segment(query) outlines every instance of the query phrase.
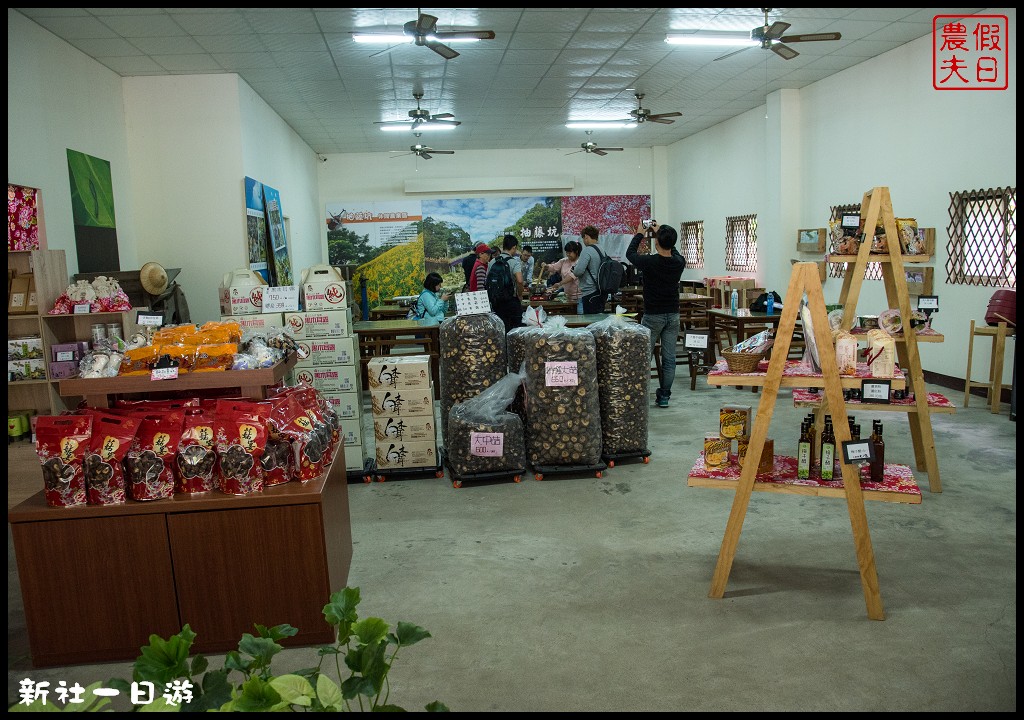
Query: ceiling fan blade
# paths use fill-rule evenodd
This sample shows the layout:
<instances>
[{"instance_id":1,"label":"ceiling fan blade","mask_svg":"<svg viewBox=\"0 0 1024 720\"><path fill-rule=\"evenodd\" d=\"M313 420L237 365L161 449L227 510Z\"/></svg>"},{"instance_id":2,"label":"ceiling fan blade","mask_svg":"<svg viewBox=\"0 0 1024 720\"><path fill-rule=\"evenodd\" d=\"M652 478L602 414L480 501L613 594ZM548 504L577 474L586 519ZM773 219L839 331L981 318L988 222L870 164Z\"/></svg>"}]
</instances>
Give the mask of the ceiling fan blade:
<instances>
[{"instance_id":1,"label":"ceiling fan blade","mask_svg":"<svg viewBox=\"0 0 1024 720\"><path fill-rule=\"evenodd\" d=\"M779 39L785 31L791 27L791 24L780 21L776 21L769 26L764 36L770 39Z\"/></svg>"},{"instance_id":2,"label":"ceiling fan blade","mask_svg":"<svg viewBox=\"0 0 1024 720\"><path fill-rule=\"evenodd\" d=\"M666 121L665 118L680 117L683 115L679 112L671 112L667 113L664 113L648 115L646 119L657 122L674 122L670 120Z\"/></svg>"},{"instance_id":3,"label":"ceiling fan blade","mask_svg":"<svg viewBox=\"0 0 1024 720\"><path fill-rule=\"evenodd\" d=\"M595 152L599 150L604 152L602 154L608 151L623 151L623 148L619 147L604 147L600 148L595 148Z\"/></svg>"},{"instance_id":4,"label":"ceiling fan blade","mask_svg":"<svg viewBox=\"0 0 1024 720\"><path fill-rule=\"evenodd\" d=\"M389 159L394 159L402 156L414 154L415 153L407 152L406 153L402 153L394 155ZM396 151L389 151L392 152L398 152Z\"/></svg>"},{"instance_id":5,"label":"ceiling fan blade","mask_svg":"<svg viewBox=\"0 0 1024 720\"><path fill-rule=\"evenodd\" d=\"M773 42L770 49L775 53L786 60L790 60L798 56L798 52L778 41Z\"/></svg>"},{"instance_id":6,"label":"ceiling fan blade","mask_svg":"<svg viewBox=\"0 0 1024 720\"><path fill-rule=\"evenodd\" d=\"M581 152L585 152L582 150L579 150L575 151L565 154L566 156L579 153Z\"/></svg>"},{"instance_id":7,"label":"ceiling fan blade","mask_svg":"<svg viewBox=\"0 0 1024 720\"><path fill-rule=\"evenodd\" d=\"M432 150L431 152L435 154L455 154L455 151L446 151Z\"/></svg>"},{"instance_id":8,"label":"ceiling fan blade","mask_svg":"<svg viewBox=\"0 0 1024 720\"><path fill-rule=\"evenodd\" d=\"M438 18L434 16L426 14L420 14L416 20L414 26L416 33L421 34L434 34L431 32L435 29Z\"/></svg>"},{"instance_id":9,"label":"ceiling fan blade","mask_svg":"<svg viewBox=\"0 0 1024 720\"><path fill-rule=\"evenodd\" d=\"M436 41L427 40L425 45L441 56L448 60L458 57L460 53L456 51L448 46Z\"/></svg>"},{"instance_id":10,"label":"ceiling fan blade","mask_svg":"<svg viewBox=\"0 0 1024 720\"><path fill-rule=\"evenodd\" d=\"M665 118L660 116L649 116L648 119L649 121L662 124L671 124L675 122L674 120Z\"/></svg>"},{"instance_id":11,"label":"ceiling fan blade","mask_svg":"<svg viewBox=\"0 0 1024 720\"><path fill-rule=\"evenodd\" d=\"M607 154L603 149L599 148L596 148L590 151L590 152L597 155L601 156L605 156Z\"/></svg>"},{"instance_id":12,"label":"ceiling fan blade","mask_svg":"<svg viewBox=\"0 0 1024 720\"><path fill-rule=\"evenodd\" d=\"M837 32L832 32L828 33L818 33L790 35L779 38L780 42L790 43L795 42L824 41L831 41L841 39L841 33Z\"/></svg>"},{"instance_id":13,"label":"ceiling fan blade","mask_svg":"<svg viewBox=\"0 0 1024 720\"><path fill-rule=\"evenodd\" d=\"M461 121L445 119L437 119L436 117L432 117L430 120L424 121L429 125L433 125L456 126L461 125Z\"/></svg>"},{"instance_id":14,"label":"ceiling fan blade","mask_svg":"<svg viewBox=\"0 0 1024 720\"><path fill-rule=\"evenodd\" d=\"M740 49L720 56L713 59L716 61L722 60L733 56L750 49L755 46L746 46Z\"/></svg>"},{"instance_id":15,"label":"ceiling fan blade","mask_svg":"<svg viewBox=\"0 0 1024 720\"><path fill-rule=\"evenodd\" d=\"M432 159L432 155L424 151L421 151L421 152L417 154L422 158L426 160Z\"/></svg>"},{"instance_id":16,"label":"ceiling fan blade","mask_svg":"<svg viewBox=\"0 0 1024 720\"><path fill-rule=\"evenodd\" d=\"M455 116L451 113L438 113L440 114L435 114L431 116L431 120L448 119L454 119Z\"/></svg>"},{"instance_id":17,"label":"ceiling fan blade","mask_svg":"<svg viewBox=\"0 0 1024 720\"><path fill-rule=\"evenodd\" d=\"M478 39L483 40L495 39L495 32L488 30L481 30L479 31L459 31L437 32L432 33L432 36L440 40Z\"/></svg>"}]
</instances>

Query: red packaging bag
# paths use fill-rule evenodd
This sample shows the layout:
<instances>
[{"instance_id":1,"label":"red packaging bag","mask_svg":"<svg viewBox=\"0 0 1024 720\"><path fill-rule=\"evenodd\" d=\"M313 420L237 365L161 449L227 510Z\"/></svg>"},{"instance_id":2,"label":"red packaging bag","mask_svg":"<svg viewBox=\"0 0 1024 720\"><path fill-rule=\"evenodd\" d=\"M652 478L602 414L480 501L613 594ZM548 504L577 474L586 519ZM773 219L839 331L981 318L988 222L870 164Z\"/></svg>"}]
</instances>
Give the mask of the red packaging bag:
<instances>
[{"instance_id":1,"label":"red packaging bag","mask_svg":"<svg viewBox=\"0 0 1024 720\"><path fill-rule=\"evenodd\" d=\"M207 492L214 489L216 456L215 441L215 414L197 409L186 410L181 437L176 456L175 491L183 493Z\"/></svg>"},{"instance_id":2,"label":"red packaging bag","mask_svg":"<svg viewBox=\"0 0 1024 720\"><path fill-rule=\"evenodd\" d=\"M126 500L126 485L123 463L134 442L135 437L141 425L141 419L94 411L92 433L88 452L84 459L84 471L87 493L87 504L92 505L102 505L123 504Z\"/></svg>"},{"instance_id":3,"label":"red packaging bag","mask_svg":"<svg viewBox=\"0 0 1024 720\"><path fill-rule=\"evenodd\" d=\"M264 473L264 483L265 487L282 484L296 478L296 469L290 441L282 432L282 428L287 422L284 418L284 410L288 404L285 397L276 397L269 403L271 409L267 424L268 430L268 436L266 449L261 459L261 463Z\"/></svg>"},{"instance_id":4,"label":"red packaging bag","mask_svg":"<svg viewBox=\"0 0 1024 720\"><path fill-rule=\"evenodd\" d=\"M294 395L288 395L283 403L275 408L276 422L282 436L287 439L291 447L296 479L302 482L314 479L324 472L325 447L320 436L316 433L314 423Z\"/></svg>"},{"instance_id":5,"label":"red packaging bag","mask_svg":"<svg viewBox=\"0 0 1024 720\"><path fill-rule=\"evenodd\" d=\"M184 414L180 409L164 413L147 415L143 417L134 443L124 462L128 490L131 498L138 501L165 499L173 497L175 482L173 467L175 456L181 437Z\"/></svg>"},{"instance_id":6,"label":"red packaging bag","mask_svg":"<svg viewBox=\"0 0 1024 720\"><path fill-rule=\"evenodd\" d=\"M313 424L314 443L317 449L321 451L322 457L322 467L326 470L330 465L333 455L334 447L340 434L333 429L332 424L327 418L335 416L326 401L318 391L312 388L303 388L296 395L297 400ZM325 412L324 407L328 408Z\"/></svg>"},{"instance_id":7,"label":"red packaging bag","mask_svg":"<svg viewBox=\"0 0 1024 720\"><path fill-rule=\"evenodd\" d=\"M216 424L217 474L218 489L226 494L243 495L263 491L264 483L261 459L266 447L269 406L252 403L220 402L217 406Z\"/></svg>"},{"instance_id":8,"label":"red packaging bag","mask_svg":"<svg viewBox=\"0 0 1024 720\"><path fill-rule=\"evenodd\" d=\"M87 500L83 464L84 457L89 447L93 419L91 415L39 416L36 423L36 451L42 466L46 503L53 507L67 507L87 504Z\"/></svg>"}]
</instances>

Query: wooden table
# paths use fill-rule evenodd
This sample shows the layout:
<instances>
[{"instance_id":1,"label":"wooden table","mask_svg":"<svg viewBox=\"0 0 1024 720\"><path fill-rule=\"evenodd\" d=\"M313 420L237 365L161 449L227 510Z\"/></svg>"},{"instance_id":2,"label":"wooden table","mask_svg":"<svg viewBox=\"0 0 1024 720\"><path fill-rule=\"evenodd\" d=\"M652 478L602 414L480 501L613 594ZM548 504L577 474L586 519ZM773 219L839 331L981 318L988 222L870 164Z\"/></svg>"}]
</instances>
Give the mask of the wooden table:
<instances>
[{"instance_id":1,"label":"wooden table","mask_svg":"<svg viewBox=\"0 0 1024 720\"><path fill-rule=\"evenodd\" d=\"M724 308L730 304L728 299L733 289L737 290L740 308L749 306L747 295L747 290L755 288L757 281L753 278L734 276L717 276L704 279L715 306Z\"/></svg>"},{"instance_id":2,"label":"wooden table","mask_svg":"<svg viewBox=\"0 0 1024 720\"><path fill-rule=\"evenodd\" d=\"M295 646L333 643L335 632L323 619L322 609L330 594L347 586L352 547L344 447L339 445L330 471L322 477L303 483L291 482L241 497L215 492L175 495L173 499L109 506L47 507L42 491L11 509L9 515L33 665L37 667L136 659L152 632L165 638L178 632L186 622L197 634L192 652L224 652L236 648L243 633L253 632L253 622L270 626L287 622L300 630L297 635L279 642Z\"/></svg>"},{"instance_id":3,"label":"wooden table","mask_svg":"<svg viewBox=\"0 0 1024 720\"><path fill-rule=\"evenodd\" d=\"M573 328L578 328L585 327L595 322L607 319L612 314L606 313L595 313L591 314L578 314L564 315L566 322L566 327ZM635 322L634 318L629 318L629 321Z\"/></svg>"},{"instance_id":4,"label":"wooden table","mask_svg":"<svg viewBox=\"0 0 1024 720\"><path fill-rule=\"evenodd\" d=\"M397 319L393 320L367 321L353 323L353 331L358 338L363 387L367 387L366 369L370 358L391 355L394 347L422 346L422 353L430 355L435 397L439 397L440 388L439 371L439 322L432 320L420 320Z\"/></svg>"},{"instance_id":5,"label":"wooden table","mask_svg":"<svg viewBox=\"0 0 1024 720\"><path fill-rule=\"evenodd\" d=\"M741 309L734 313L729 310L714 308L708 308L706 312L708 317L710 337L713 345L718 329L723 329L734 334L736 343L766 328L778 327L782 312L776 312L771 315L767 313Z\"/></svg>"},{"instance_id":6,"label":"wooden table","mask_svg":"<svg viewBox=\"0 0 1024 720\"><path fill-rule=\"evenodd\" d=\"M540 301L534 300L523 303L523 311L528 306L536 307L541 306L548 315L558 315L575 314L578 307L577 302L573 302L562 300L546 300Z\"/></svg>"},{"instance_id":7,"label":"wooden table","mask_svg":"<svg viewBox=\"0 0 1024 720\"><path fill-rule=\"evenodd\" d=\"M411 307L394 304L385 304L370 309L369 314L370 321L397 319L405 319L410 311Z\"/></svg>"}]
</instances>

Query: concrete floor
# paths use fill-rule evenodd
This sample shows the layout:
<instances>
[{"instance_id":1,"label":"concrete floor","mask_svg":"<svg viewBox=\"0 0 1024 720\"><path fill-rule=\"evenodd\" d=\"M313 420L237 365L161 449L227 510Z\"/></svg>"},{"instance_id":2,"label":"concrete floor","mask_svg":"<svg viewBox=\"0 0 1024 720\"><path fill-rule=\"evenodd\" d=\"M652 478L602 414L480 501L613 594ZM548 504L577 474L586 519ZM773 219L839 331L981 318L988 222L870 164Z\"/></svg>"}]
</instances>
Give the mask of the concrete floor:
<instances>
[{"instance_id":1,"label":"concrete floor","mask_svg":"<svg viewBox=\"0 0 1024 720\"><path fill-rule=\"evenodd\" d=\"M414 710L437 698L456 711L1016 711L1016 424L974 400L970 409L932 417L944 492L929 494L924 476L922 505L868 502L867 513L887 620L868 620L844 501L754 493L724 600L707 596L733 495L727 491L686 487L686 478L706 431L715 429L719 404L758 401L748 390L709 388L701 377L692 393L682 367L670 408L650 410L650 465L619 463L602 477L565 475L521 482L467 483L461 490L434 476L349 485L354 545L349 584L362 589L361 615L422 624L434 637L403 651L391 672L391 701ZM82 683L130 674L128 663L32 670L9 531L8 697L14 703L21 678ZM38 467L26 442L9 459L9 506L42 488ZM886 422L887 460L913 464L906 414L857 412L865 428L875 416ZM788 391L782 390L771 427L777 452L793 454L803 410L793 407ZM288 649L274 660L278 674L315 664L315 649ZM929 385L961 405L962 394Z\"/></svg>"}]
</instances>

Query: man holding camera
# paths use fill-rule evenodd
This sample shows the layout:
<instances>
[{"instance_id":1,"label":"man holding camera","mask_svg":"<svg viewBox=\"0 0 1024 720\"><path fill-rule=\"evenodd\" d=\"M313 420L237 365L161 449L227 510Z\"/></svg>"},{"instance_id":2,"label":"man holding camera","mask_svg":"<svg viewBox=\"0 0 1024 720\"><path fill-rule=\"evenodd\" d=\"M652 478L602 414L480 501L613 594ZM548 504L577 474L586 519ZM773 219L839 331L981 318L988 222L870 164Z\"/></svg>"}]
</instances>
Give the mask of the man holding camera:
<instances>
[{"instance_id":1,"label":"man holding camera","mask_svg":"<svg viewBox=\"0 0 1024 720\"><path fill-rule=\"evenodd\" d=\"M651 353L653 354L657 339L661 339L661 370L660 385L656 392L656 403L658 407L668 407L676 366L676 348L680 326L679 319L679 280L686 266L686 260L675 248L678 237L674 227L657 225L654 219L640 224L626 252L626 259L643 274L643 290L644 310L642 324L651 330ZM645 238L645 230L648 226L655 240L655 254L646 254L647 248L644 242L644 254L638 252Z\"/></svg>"}]
</instances>

